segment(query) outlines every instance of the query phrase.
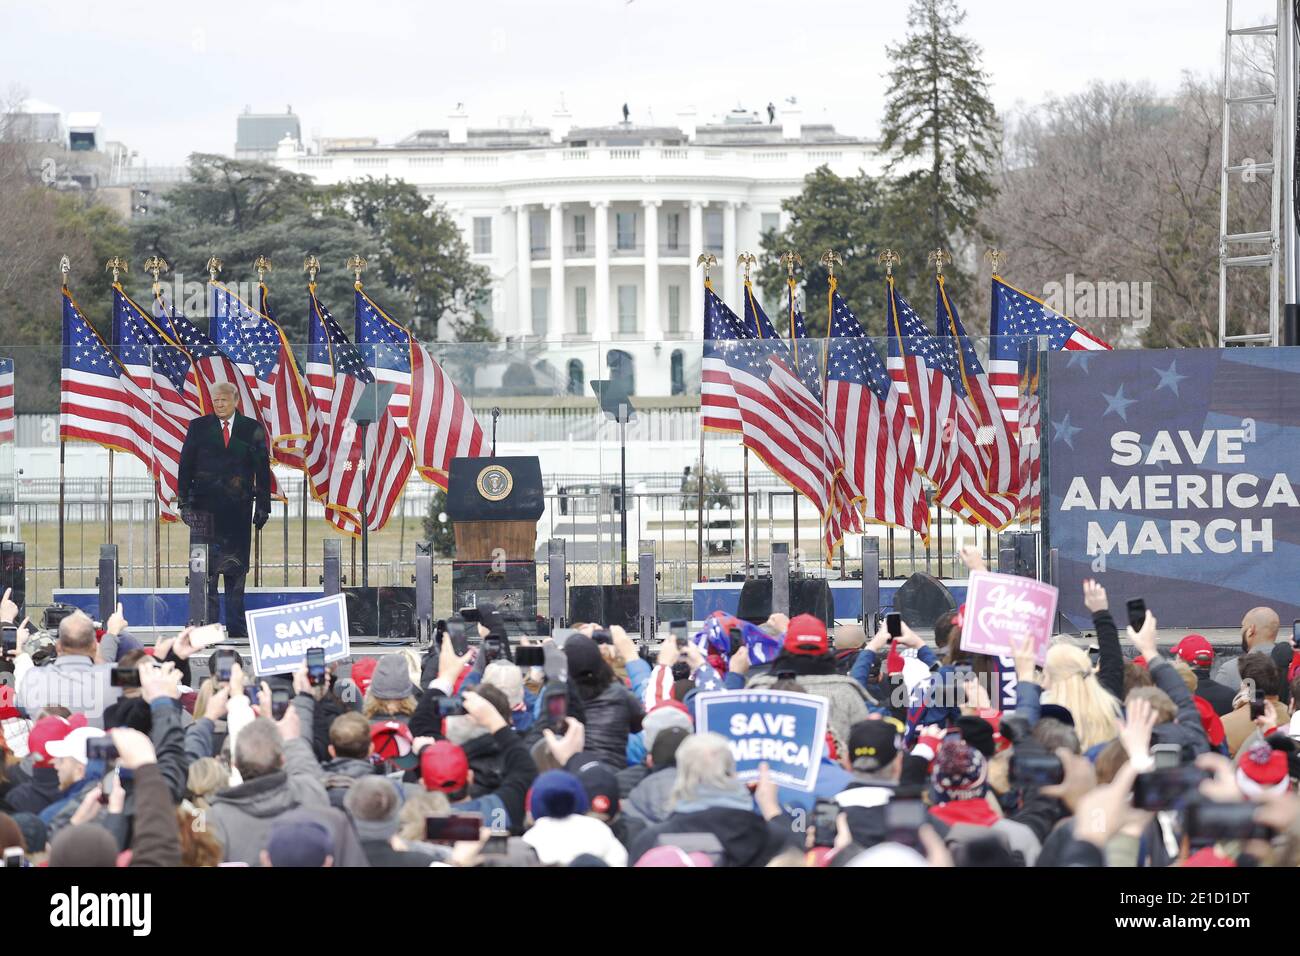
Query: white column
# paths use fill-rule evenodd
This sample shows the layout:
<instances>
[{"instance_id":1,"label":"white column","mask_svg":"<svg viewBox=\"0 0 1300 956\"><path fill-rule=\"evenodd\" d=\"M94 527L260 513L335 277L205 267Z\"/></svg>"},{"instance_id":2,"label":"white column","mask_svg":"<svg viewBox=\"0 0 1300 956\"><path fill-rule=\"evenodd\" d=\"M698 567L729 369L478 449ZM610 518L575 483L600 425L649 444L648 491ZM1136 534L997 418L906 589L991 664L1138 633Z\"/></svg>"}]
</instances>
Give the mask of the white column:
<instances>
[{"instance_id":1,"label":"white column","mask_svg":"<svg viewBox=\"0 0 1300 956\"><path fill-rule=\"evenodd\" d=\"M728 201L723 208L724 240L723 244L722 263L726 291L722 298L737 314L744 315L740 306L741 300L737 286L737 268L736 227L737 203Z\"/></svg>"},{"instance_id":2,"label":"white column","mask_svg":"<svg viewBox=\"0 0 1300 956\"><path fill-rule=\"evenodd\" d=\"M529 208L525 203L515 206L516 238L517 306L516 321L514 329L516 335L526 335L531 333L531 254L530 247Z\"/></svg>"},{"instance_id":3,"label":"white column","mask_svg":"<svg viewBox=\"0 0 1300 956\"><path fill-rule=\"evenodd\" d=\"M601 200L592 203L594 216L595 266L594 310L595 321L593 331L593 341L604 343L611 340L610 306L610 251L608 217L609 213L609 200Z\"/></svg>"},{"instance_id":4,"label":"white column","mask_svg":"<svg viewBox=\"0 0 1300 956\"><path fill-rule=\"evenodd\" d=\"M690 271L690 314L688 324L694 338L702 338L703 333L704 293L702 270L696 266L697 259L703 251L703 209L709 203L699 200L691 200L689 206L688 260Z\"/></svg>"},{"instance_id":5,"label":"white column","mask_svg":"<svg viewBox=\"0 0 1300 956\"><path fill-rule=\"evenodd\" d=\"M567 323L565 311L565 289L563 227L563 203L556 202L547 204L550 215L550 313L547 337L548 341L559 342L563 340L563 334Z\"/></svg>"},{"instance_id":6,"label":"white column","mask_svg":"<svg viewBox=\"0 0 1300 956\"><path fill-rule=\"evenodd\" d=\"M643 204L645 223L644 235L645 255L644 280L645 290L644 300L646 320L644 324L644 337L646 341L661 341L663 337L663 328L660 313L659 233L658 228L658 217L661 200L644 200Z\"/></svg>"}]
</instances>

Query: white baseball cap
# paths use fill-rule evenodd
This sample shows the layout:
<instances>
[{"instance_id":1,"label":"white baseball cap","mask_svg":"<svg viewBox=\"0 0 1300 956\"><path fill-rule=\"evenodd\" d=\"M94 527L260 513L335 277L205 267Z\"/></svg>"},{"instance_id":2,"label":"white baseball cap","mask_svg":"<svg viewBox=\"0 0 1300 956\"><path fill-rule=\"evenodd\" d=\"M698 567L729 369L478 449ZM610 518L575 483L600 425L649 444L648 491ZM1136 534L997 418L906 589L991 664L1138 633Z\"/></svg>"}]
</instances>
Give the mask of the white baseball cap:
<instances>
[{"instance_id":1,"label":"white baseball cap","mask_svg":"<svg viewBox=\"0 0 1300 956\"><path fill-rule=\"evenodd\" d=\"M78 727L61 740L51 741L46 745L46 749L51 758L69 757L83 764L88 763L87 752L87 744L89 740L105 736L105 732L97 728L87 727Z\"/></svg>"}]
</instances>

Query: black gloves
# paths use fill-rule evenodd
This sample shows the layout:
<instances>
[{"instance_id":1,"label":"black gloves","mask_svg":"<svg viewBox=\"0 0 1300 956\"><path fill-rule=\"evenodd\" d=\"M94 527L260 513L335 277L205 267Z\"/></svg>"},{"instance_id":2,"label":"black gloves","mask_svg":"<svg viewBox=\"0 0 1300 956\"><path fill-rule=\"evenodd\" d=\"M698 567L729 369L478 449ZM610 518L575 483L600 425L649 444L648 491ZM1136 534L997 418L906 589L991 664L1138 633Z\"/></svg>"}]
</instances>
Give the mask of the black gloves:
<instances>
[{"instance_id":1,"label":"black gloves","mask_svg":"<svg viewBox=\"0 0 1300 956\"><path fill-rule=\"evenodd\" d=\"M253 520L255 526L258 530L262 529L269 519L270 513L269 508L259 505L255 510Z\"/></svg>"}]
</instances>

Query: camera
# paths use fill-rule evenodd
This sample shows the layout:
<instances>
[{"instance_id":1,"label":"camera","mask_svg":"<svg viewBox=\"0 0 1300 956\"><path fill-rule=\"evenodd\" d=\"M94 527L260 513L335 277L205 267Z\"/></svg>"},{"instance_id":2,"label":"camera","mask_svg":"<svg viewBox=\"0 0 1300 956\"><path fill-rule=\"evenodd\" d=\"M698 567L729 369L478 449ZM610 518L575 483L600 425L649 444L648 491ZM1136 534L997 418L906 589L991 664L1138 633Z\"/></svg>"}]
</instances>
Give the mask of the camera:
<instances>
[{"instance_id":1,"label":"camera","mask_svg":"<svg viewBox=\"0 0 1300 956\"><path fill-rule=\"evenodd\" d=\"M1022 787L1029 786L1036 787L1059 784L1064 781L1064 768L1060 758L1053 754L1031 752L1025 753L1021 752L1013 753L1010 765L1010 778L1013 783Z\"/></svg>"},{"instance_id":2,"label":"camera","mask_svg":"<svg viewBox=\"0 0 1300 956\"><path fill-rule=\"evenodd\" d=\"M1187 834L1191 837L1215 841L1226 840L1240 840L1257 838L1268 839L1272 836L1271 829L1253 820L1259 804L1249 803L1219 803L1211 801L1198 801L1187 805L1184 811L1184 821Z\"/></svg>"},{"instance_id":3,"label":"camera","mask_svg":"<svg viewBox=\"0 0 1300 956\"><path fill-rule=\"evenodd\" d=\"M110 686L125 688L141 688L141 680L138 666L128 666L116 665L111 669L110 680Z\"/></svg>"},{"instance_id":4,"label":"camera","mask_svg":"<svg viewBox=\"0 0 1300 956\"><path fill-rule=\"evenodd\" d=\"M458 695L453 697L441 697L436 699L437 711L441 717L458 716L462 716L466 714L462 697Z\"/></svg>"},{"instance_id":5,"label":"camera","mask_svg":"<svg viewBox=\"0 0 1300 956\"><path fill-rule=\"evenodd\" d=\"M1132 798L1133 806L1138 809L1157 811L1181 808L1196 796L1200 782L1208 778L1207 772L1194 766L1181 766L1171 769L1160 769L1137 775L1133 785Z\"/></svg>"},{"instance_id":6,"label":"camera","mask_svg":"<svg viewBox=\"0 0 1300 956\"><path fill-rule=\"evenodd\" d=\"M106 763L116 761L119 757L119 753L111 738L106 735L101 737L93 738L86 741L86 751L87 761L101 760Z\"/></svg>"}]
</instances>

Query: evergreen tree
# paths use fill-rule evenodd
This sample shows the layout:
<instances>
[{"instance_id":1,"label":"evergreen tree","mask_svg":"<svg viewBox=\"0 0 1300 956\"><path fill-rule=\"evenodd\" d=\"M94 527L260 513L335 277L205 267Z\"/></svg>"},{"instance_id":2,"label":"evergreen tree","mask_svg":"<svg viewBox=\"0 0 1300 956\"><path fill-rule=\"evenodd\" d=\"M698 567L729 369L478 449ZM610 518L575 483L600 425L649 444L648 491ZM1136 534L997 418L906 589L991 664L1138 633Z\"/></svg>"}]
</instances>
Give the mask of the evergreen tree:
<instances>
[{"instance_id":1,"label":"evergreen tree","mask_svg":"<svg viewBox=\"0 0 1300 956\"><path fill-rule=\"evenodd\" d=\"M981 69L979 44L957 32L966 15L954 0L913 0L908 16L909 32L904 42L886 48L894 66L889 73L890 91L882 126L882 149L893 154L887 172L894 176L892 220L907 223L920 246L908 245L901 250L906 265L914 260L924 265L928 252L939 247L954 252L955 265L949 269L959 293L962 282L962 257L955 253L979 234L979 213L996 195L994 176L1000 139L996 113L988 94L988 75Z\"/></svg>"}]
</instances>

